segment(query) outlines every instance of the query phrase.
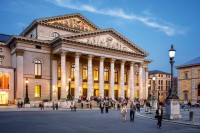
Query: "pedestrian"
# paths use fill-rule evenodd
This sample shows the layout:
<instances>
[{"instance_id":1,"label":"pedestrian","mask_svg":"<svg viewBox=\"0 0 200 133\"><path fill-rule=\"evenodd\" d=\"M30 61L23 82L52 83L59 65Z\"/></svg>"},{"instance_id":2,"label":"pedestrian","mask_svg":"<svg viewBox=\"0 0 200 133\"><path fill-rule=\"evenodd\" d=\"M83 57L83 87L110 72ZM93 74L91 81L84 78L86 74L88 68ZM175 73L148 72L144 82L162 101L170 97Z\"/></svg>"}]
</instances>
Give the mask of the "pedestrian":
<instances>
[{"instance_id":1,"label":"pedestrian","mask_svg":"<svg viewBox=\"0 0 200 133\"><path fill-rule=\"evenodd\" d=\"M82 110L84 105L83 104L83 100L81 100L81 106Z\"/></svg>"},{"instance_id":2,"label":"pedestrian","mask_svg":"<svg viewBox=\"0 0 200 133\"><path fill-rule=\"evenodd\" d=\"M23 106L23 102L21 100L21 109Z\"/></svg>"},{"instance_id":3,"label":"pedestrian","mask_svg":"<svg viewBox=\"0 0 200 133\"><path fill-rule=\"evenodd\" d=\"M55 103L53 101L52 107L54 111L55 109Z\"/></svg>"},{"instance_id":4,"label":"pedestrian","mask_svg":"<svg viewBox=\"0 0 200 133\"><path fill-rule=\"evenodd\" d=\"M90 109L92 109L92 101L90 101Z\"/></svg>"},{"instance_id":5,"label":"pedestrian","mask_svg":"<svg viewBox=\"0 0 200 133\"><path fill-rule=\"evenodd\" d=\"M105 106L105 112L108 113L109 103L106 99Z\"/></svg>"},{"instance_id":6,"label":"pedestrian","mask_svg":"<svg viewBox=\"0 0 200 133\"><path fill-rule=\"evenodd\" d=\"M73 102L71 102L70 109L71 107L71 111L73 111Z\"/></svg>"},{"instance_id":7,"label":"pedestrian","mask_svg":"<svg viewBox=\"0 0 200 133\"><path fill-rule=\"evenodd\" d=\"M158 109L156 111L156 116L158 121L157 122L157 128L161 128L162 123L163 111L162 106L159 105Z\"/></svg>"},{"instance_id":8,"label":"pedestrian","mask_svg":"<svg viewBox=\"0 0 200 133\"><path fill-rule=\"evenodd\" d=\"M74 112L76 112L76 108L77 108L75 101L73 104Z\"/></svg>"},{"instance_id":9,"label":"pedestrian","mask_svg":"<svg viewBox=\"0 0 200 133\"><path fill-rule=\"evenodd\" d=\"M56 103L55 106L56 110L58 110L58 103Z\"/></svg>"},{"instance_id":10,"label":"pedestrian","mask_svg":"<svg viewBox=\"0 0 200 133\"><path fill-rule=\"evenodd\" d=\"M127 110L126 105L122 103L121 108L122 121L126 122L124 121L126 121L126 116Z\"/></svg>"},{"instance_id":11,"label":"pedestrian","mask_svg":"<svg viewBox=\"0 0 200 133\"><path fill-rule=\"evenodd\" d=\"M130 107L130 122L134 122L134 118L136 110L136 106L134 104L132 100Z\"/></svg>"},{"instance_id":12,"label":"pedestrian","mask_svg":"<svg viewBox=\"0 0 200 133\"><path fill-rule=\"evenodd\" d=\"M102 114L103 114L104 106L104 102L103 101L99 103L101 104L99 106Z\"/></svg>"}]
</instances>

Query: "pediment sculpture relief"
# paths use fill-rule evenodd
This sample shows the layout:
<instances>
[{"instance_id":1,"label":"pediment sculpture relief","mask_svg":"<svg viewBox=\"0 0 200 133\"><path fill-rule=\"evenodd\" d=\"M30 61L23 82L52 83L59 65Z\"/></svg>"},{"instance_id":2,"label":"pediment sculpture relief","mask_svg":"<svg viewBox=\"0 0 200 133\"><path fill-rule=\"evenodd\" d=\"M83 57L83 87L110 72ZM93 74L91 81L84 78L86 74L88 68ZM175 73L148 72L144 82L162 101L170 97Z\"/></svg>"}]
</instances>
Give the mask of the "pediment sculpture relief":
<instances>
[{"instance_id":1,"label":"pediment sculpture relief","mask_svg":"<svg viewBox=\"0 0 200 133\"><path fill-rule=\"evenodd\" d=\"M109 35L104 35L106 36L101 36L89 37L85 39L79 39L79 41L82 41L88 43L92 45L96 45L100 46L105 47L116 49L130 52L134 52L133 50L129 48L125 45L116 39L112 37Z\"/></svg>"}]
</instances>

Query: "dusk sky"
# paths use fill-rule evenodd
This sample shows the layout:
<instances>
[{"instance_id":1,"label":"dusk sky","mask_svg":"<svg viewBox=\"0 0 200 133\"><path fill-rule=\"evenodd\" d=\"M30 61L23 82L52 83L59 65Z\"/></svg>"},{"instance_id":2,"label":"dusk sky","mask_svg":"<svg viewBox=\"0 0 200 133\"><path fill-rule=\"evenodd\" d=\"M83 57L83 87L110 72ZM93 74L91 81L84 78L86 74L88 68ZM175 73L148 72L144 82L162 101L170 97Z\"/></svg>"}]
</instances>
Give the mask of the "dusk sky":
<instances>
[{"instance_id":1,"label":"dusk sky","mask_svg":"<svg viewBox=\"0 0 200 133\"><path fill-rule=\"evenodd\" d=\"M200 43L199 29L200 31L200 0L167 0L163 1L159 0L1 0L0 5L0 17L1 19L0 34L17 35L21 33L23 29L27 27L34 19L75 13L80 13L96 25L102 29L109 28L113 28L128 39L130 40L149 53L147 59L154 60L149 66L149 70L159 70L167 72L170 72L170 68L168 51L173 43L176 50L175 65L176 66L180 65L190 60L199 56Z\"/></svg>"}]
</instances>

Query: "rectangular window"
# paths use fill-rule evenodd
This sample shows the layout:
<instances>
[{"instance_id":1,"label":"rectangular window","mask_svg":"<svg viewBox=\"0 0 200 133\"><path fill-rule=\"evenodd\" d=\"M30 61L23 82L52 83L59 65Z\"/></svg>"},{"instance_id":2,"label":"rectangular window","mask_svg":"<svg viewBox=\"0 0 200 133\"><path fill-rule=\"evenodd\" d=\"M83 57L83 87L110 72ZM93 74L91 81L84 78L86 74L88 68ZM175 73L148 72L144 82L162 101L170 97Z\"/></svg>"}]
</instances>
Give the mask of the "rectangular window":
<instances>
[{"instance_id":1,"label":"rectangular window","mask_svg":"<svg viewBox=\"0 0 200 133\"><path fill-rule=\"evenodd\" d=\"M82 77L84 82L87 82L88 75L87 66L83 66L83 70Z\"/></svg>"},{"instance_id":2,"label":"rectangular window","mask_svg":"<svg viewBox=\"0 0 200 133\"><path fill-rule=\"evenodd\" d=\"M114 75L114 80L115 84L118 84L118 71L116 69Z\"/></svg>"},{"instance_id":3,"label":"rectangular window","mask_svg":"<svg viewBox=\"0 0 200 133\"><path fill-rule=\"evenodd\" d=\"M184 92L184 100L187 101L188 101L188 92Z\"/></svg>"},{"instance_id":4,"label":"rectangular window","mask_svg":"<svg viewBox=\"0 0 200 133\"><path fill-rule=\"evenodd\" d=\"M36 85L35 88L35 97L38 98L36 97L41 97L41 85Z\"/></svg>"},{"instance_id":5,"label":"rectangular window","mask_svg":"<svg viewBox=\"0 0 200 133\"><path fill-rule=\"evenodd\" d=\"M184 79L188 79L188 72L186 72L188 71L184 72Z\"/></svg>"},{"instance_id":6,"label":"rectangular window","mask_svg":"<svg viewBox=\"0 0 200 133\"><path fill-rule=\"evenodd\" d=\"M58 66L57 77L58 75L58 80L61 80L61 66Z\"/></svg>"},{"instance_id":7,"label":"rectangular window","mask_svg":"<svg viewBox=\"0 0 200 133\"><path fill-rule=\"evenodd\" d=\"M0 66L2 66L2 57L0 57Z\"/></svg>"},{"instance_id":8,"label":"rectangular window","mask_svg":"<svg viewBox=\"0 0 200 133\"><path fill-rule=\"evenodd\" d=\"M109 81L109 73L107 68L105 69L104 70L104 82L108 83Z\"/></svg>"},{"instance_id":9,"label":"rectangular window","mask_svg":"<svg viewBox=\"0 0 200 133\"><path fill-rule=\"evenodd\" d=\"M98 67L97 67L95 68L94 69L94 82L98 82L99 80L99 73L98 75L99 71Z\"/></svg>"},{"instance_id":10,"label":"rectangular window","mask_svg":"<svg viewBox=\"0 0 200 133\"><path fill-rule=\"evenodd\" d=\"M124 82L126 86L127 84L127 72L125 72L124 75Z\"/></svg>"},{"instance_id":11,"label":"rectangular window","mask_svg":"<svg viewBox=\"0 0 200 133\"><path fill-rule=\"evenodd\" d=\"M2 48L0 48L0 52L2 52Z\"/></svg>"},{"instance_id":12,"label":"rectangular window","mask_svg":"<svg viewBox=\"0 0 200 133\"><path fill-rule=\"evenodd\" d=\"M72 81L74 81L75 75L74 74L75 70L75 66L74 63L71 67L71 69L70 76Z\"/></svg>"}]
</instances>

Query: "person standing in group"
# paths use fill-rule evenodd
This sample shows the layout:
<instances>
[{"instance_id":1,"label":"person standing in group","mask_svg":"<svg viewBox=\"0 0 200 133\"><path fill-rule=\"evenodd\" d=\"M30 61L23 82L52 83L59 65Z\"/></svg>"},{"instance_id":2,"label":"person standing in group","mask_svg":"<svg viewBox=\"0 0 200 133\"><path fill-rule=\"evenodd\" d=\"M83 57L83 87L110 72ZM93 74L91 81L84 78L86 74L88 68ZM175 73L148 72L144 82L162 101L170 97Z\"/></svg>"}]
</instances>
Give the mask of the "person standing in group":
<instances>
[{"instance_id":1,"label":"person standing in group","mask_svg":"<svg viewBox=\"0 0 200 133\"><path fill-rule=\"evenodd\" d=\"M99 106L101 110L102 115L103 114L104 106L104 102L102 102L104 101L100 102L100 106Z\"/></svg>"},{"instance_id":2,"label":"person standing in group","mask_svg":"<svg viewBox=\"0 0 200 133\"><path fill-rule=\"evenodd\" d=\"M162 106L159 105L158 109L156 111L157 121L158 119L157 124L157 128L161 128L162 123L163 111Z\"/></svg>"},{"instance_id":3,"label":"person standing in group","mask_svg":"<svg viewBox=\"0 0 200 133\"><path fill-rule=\"evenodd\" d=\"M134 118L136 110L136 106L134 104L132 100L130 107L130 122L134 122Z\"/></svg>"},{"instance_id":4,"label":"person standing in group","mask_svg":"<svg viewBox=\"0 0 200 133\"><path fill-rule=\"evenodd\" d=\"M77 107L75 102L73 102L74 113L75 111L76 113L76 109Z\"/></svg>"},{"instance_id":5,"label":"person standing in group","mask_svg":"<svg viewBox=\"0 0 200 133\"><path fill-rule=\"evenodd\" d=\"M108 112L109 104L108 100L106 100L105 105L105 110L107 114Z\"/></svg>"},{"instance_id":6,"label":"person standing in group","mask_svg":"<svg viewBox=\"0 0 200 133\"><path fill-rule=\"evenodd\" d=\"M70 106L71 110L72 112L74 107L73 103L72 101Z\"/></svg>"},{"instance_id":7,"label":"person standing in group","mask_svg":"<svg viewBox=\"0 0 200 133\"><path fill-rule=\"evenodd\" d=\"M58 109L58 103L55 103L55 107L57 111Z\"/></svg>"},{"instance_id":8,"label":"person standing in group","mask_svg":"<svg viewBox=\"0 0 200 133\"><path fill-rule=\"evenodd\" d=\"M126 105L122 103L121 108L122 121L126 121L126 116L127 110Z\"/></svg>"}]
</instances>

